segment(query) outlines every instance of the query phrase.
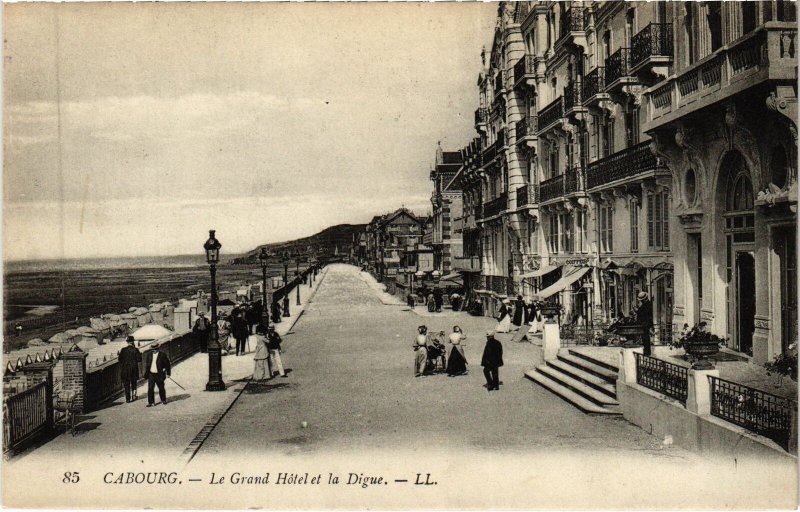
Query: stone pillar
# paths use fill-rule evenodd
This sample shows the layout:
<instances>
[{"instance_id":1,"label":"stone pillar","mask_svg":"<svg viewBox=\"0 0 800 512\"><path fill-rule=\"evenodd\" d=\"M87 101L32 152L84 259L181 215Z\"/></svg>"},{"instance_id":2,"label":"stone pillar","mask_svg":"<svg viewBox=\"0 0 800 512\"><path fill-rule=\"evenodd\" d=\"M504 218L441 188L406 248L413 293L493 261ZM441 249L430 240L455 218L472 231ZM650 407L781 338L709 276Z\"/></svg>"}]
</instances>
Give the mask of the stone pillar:
<instances>
[{"instance_id":1,"label":"stone pillar","mask_svg":"<svg viewBox=\"0 0 800 512\"><path fill-rule=\"evenodd\" d=\"M688 392L687 396L686 409L691 412L701 416L706 416L710 415L711 401L709 376L719 377L719 371L715 369L713 370L698 370L690 369L688 372Z\"/></svg>"},{"instance_id":2,"label":"stone pillar","mask_svg":"<svg viewBox=\"0 0 800 512\"><path fill-rule=\"evenodd\" d=\"M547 319L544 324L543 329L543 341L544 361L556 360L560 346L560 338L559 325L555 319Z\"/></svg>"},{"instance_id":3,"label":"stone pillar","mask_svg":"<svg viewBox=\"0 0 800 512\"><path fill-rule=\"evenodd\" d=\"M25 366L22 371L28 381L28 388L40 382L46 382L46 418L48 428L53 426L54 422L53 399L53 362L48 361L44 362L39 362L31 363Z\"/></svg>"},{"instance_id":4,"label":"stone pillar","mask_svg":"<svg viewBox=\"0 0 800 512\"><path fill-rule=\"evenodd\" d=\"M631 384L636 383L636 358L635 354L639 353L643 353L643 347L634 347L630 348L620 348L620 359L618 376L618 380L627 384Z\"/></svg>"},{"instance_id":5,"label":"stone pillar","mask_svg":"<svg viewBox=\"0 0 800 512\"><path fill-rule=\"evenodd\" d=\"M83 413L86 409L85 399L86 397L86 359L88 354L80 349L76 344L70 350L62 354L62 358L64 366L64 376L62 386L64 391L75 391L75 400L74 405L75 409Z\"/></svg>"}]
</instances>

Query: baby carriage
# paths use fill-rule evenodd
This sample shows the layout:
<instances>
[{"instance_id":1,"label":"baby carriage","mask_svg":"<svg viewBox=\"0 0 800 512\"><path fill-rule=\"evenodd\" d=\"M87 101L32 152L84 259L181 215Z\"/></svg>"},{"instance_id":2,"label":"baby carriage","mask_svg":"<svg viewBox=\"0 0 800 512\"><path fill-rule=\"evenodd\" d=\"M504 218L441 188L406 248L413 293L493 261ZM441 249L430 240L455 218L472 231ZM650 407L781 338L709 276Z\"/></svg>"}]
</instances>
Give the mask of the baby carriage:
<instances>
[{"instance_id":1,"label":"baby carriage","mask_svg":"<svg viewBox=\"0 0 800 512\"><path fill-rule=\"evenodd\" d=\"M431 343L426 347L427 351L427 369L429 373L442 372L446 370L446 348L439 337L434 337ZM442 331L440 335L441 337L444 333Z\"/></svg>"}]
</instances>

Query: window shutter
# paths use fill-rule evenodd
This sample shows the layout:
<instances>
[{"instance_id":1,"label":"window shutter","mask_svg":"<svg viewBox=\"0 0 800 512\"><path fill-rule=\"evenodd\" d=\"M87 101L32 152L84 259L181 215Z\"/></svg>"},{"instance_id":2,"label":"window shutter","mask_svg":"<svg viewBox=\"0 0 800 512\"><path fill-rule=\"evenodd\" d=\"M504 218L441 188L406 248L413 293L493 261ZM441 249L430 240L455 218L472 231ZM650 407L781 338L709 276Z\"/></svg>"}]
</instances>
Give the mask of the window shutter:
<instances>
[{"instance_id":1,"label":"window shutter","mask_svg":"<svg viewBox=\"0 0 800 512\"><path fill-rule=\"evenodd\" d=\"M648 247L653 248L655 244L654 239L654 199L652 194L648 194L647 199L647 214L648 236Z\"/></svg>"},{"instance_id":2,"label":"window shutter","mask_svg":"<svg viewBox=\"0 0 800 512\"><path fill-rule=\"evenodd\" d=\"M607 211L608 233L608 251L611 252L613 251L613 209L610 204Z\"/></svg>"}]
</instances>

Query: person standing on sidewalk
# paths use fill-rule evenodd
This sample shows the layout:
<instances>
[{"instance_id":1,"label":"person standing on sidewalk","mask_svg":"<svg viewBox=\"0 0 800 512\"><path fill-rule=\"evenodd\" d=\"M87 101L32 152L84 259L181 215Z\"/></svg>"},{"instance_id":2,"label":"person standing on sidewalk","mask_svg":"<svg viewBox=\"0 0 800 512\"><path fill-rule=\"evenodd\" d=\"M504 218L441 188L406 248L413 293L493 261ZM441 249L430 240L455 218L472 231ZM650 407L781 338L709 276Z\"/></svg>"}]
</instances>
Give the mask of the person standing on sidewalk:
<instances>
[{"instance_id":1,"label":"person standing on sidewalk","mask_svg":"<svg viewBox=\"0 0 800 512\"><path fill-rule=\"evenodd\" d=\"M270 355L272 366L270 369L270 377L273 373L273 368L277 370L278 375L285 378L289 376L284 372L281 355L281 347L282 339L275 330L275 326L271 325L268 328L267 345Z\"/></svg>"},{"instance_id":2,"label":"person standing on sidewalk","mask_svg":"<svg viewBox=\"0 0 800 512\"><path fill-rule=\"evenodd\" d=\"M266 321L266 317L262 320L262 324L257 327L256 342L256 346L254 356L254 369L252 381L264 381L270 379L272 375L269 357L269 349L267 345Z\"/></svg>"},{"instance_id":3,"label":"person standing on sidewalk","mask_svg":"<svg viewBox=\"0 0 800 512\"><path fill-rule=\"evenodd\" d=\"M488 391L499 390L499 368L503 366L502 351L503 353L502 345L494 336L494 331L488 331L486 335L487 339L482 357L481 364L484 368L484 375L487 383L486 386Z\"/></svg>"},{"instance_id":4,"label":"person standing on sidewalk","mask_svg":"<svg viewBox=\"0 0 800 512\"><path fill-rule=\"evenodd\" d=\"M211 324L209 320L205 316L205 312L200 312L192 330L201 353L206 353L209 339Z\"/></svg>"},{"instance_id":5,"label":"person standing on sidewalk","mask_svg":"<svg viewBox=\"0 0 800 512\"><path fill-rule=\"evenodd\" d=\"M653 320L653 309L652 304L647 293L643 291L638 294L639 305L636 311L636 318L642 329L642 342L644 346L643 353L648 356L651 355L651 345L650 332L652 328Z\"/></svg>"},{"instance_id":6,"label":"person standing on sidewalk","mask_svg":"<svg viewBox=\"0 0 800 512\"><path fill-rule=\"evenodd\" d=\"M171 364L168 355L160 350L158 340L152 343L145 361L145 376L148 380L148 402L147 407L151 407L155 405L154 389L158 385L160 401L163 405L167 405L167 398L165 388L165 379L171 375Z\"/></svg>"},{"instance_id":7,"label":"person standing on sidewalk","mask_svg":"<svg viewBox=\"0 0 800 512\"><path fill-rule=\"evenodd\" d=\"M142 360L141 352L134 346L134 336L127 336L127 346L123 347L120 352L118 357L121 370L121 376L127 404L138 399L137 392L137 386L139 375L139 364Z\"/></svg>"},{"instance_id":8,"label":"person standing on sidewalk","mask_svg":"<svg viewBox=\"0 0 800 512\"><path fill-rule=\"evenodd\" d=\"M245 345L249 332L247 322L244 311L238 310L232 320L231 332L236 341L236 356L244 355L245 351Z\"/></svg>"},{"instance_id":9,"label":"person standing on sidewalk","mask_svg":"<svg viewBox=\"0 0 800 512\"><path fill-rule=\"evenodd\" d=\"M414 367L415 377L420 377L426 372L427 360L427 349L428 341L427 328L424 324L418 327L418 333L415 338L413 344L413 348L415 352L415 358Z\"/></svg>"}]
</instances>

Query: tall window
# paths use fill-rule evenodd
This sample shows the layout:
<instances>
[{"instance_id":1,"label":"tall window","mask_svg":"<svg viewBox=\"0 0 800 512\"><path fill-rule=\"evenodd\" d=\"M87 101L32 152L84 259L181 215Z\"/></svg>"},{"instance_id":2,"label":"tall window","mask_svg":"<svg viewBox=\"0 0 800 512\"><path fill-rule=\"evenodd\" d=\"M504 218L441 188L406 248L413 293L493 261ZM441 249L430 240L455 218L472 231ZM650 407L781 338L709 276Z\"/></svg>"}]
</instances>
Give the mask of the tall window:
<instances>
[{"instance_id":1,"label":"tall window","mask_svg":"<svg viewBox=\"0 0 800 512\"><path fill-rule=\"evenodd\" d=\"M711 48L711 52L714 52L722 46L722 23L721 8L722 2L712 2L706 2L706 4L708 11L706 16L708 29L710 36Z\"/></svg>"},{"instance_id":2,"label":"tall window","mask_svg":"<svg viewBox=\"0 0 800 512\"><path fill-rule=\"evenodd\" d=\"M559 169L559 155L558 146L556 142L551 142L549 149L549 178L552 178L560 174Z\"/></svg>"},{"instance_id":3,"label":"tall window","mask_svg":"<svg viewBox=\"0 0 800 512\"><path fill-rule=\"evenodd\" d=\"M575 227L576 251L584 253L586 252L586 243L585 239L586 225L586 215L584 210L578 209L575 212Z\"/></svg>"},{"instance_id":4,"label":"tall window","mask_svg":"<svg viewBox=\"0 0 800 512\"><path fill-rule=\"evenodd\" d=\"M625 113L625 118L626 140L627 147L631 147L639 143L639 107L629 109L631 110Z\"/></svg>"},{"instance_id":5,"label":"tall window","mask_svg":"<svg viewBox=\"0 0 800 512\"><path fill-rule=\"evenodd\" d=\"M638 237L639 227L639 209L636 201L630 201L629 205L630 217L630 251L635 254L639 249Z\"/></svg>"},{"instance_id":6,"label":"tall window","mask_svg":"<svg viewBox=\"0 0 800 512\"><path fill-rule=\"evenodd\" d=\"M572 218L569 213L564 213L559 215L561 232L562 234L561 239L561 249L565 252L569 253L574 252Z\"/></svg>"},{"instance_id":7,"label":"tall window","mask_svg":"<svg viewBox=\"0 0 800 512\"><path fill-rule=\"evenodd\" d=\"M695 61L696 49L695 44L694 13L694 7L693 2L689 1L684 2L684 17L686 41L686 55L688 64L690 65Z\"/></svg>"},{"instance_id":8,"label":"tall window","mask_svg":"<svg viewBox=\"0 0 800 512\"><path fill-rule=\"evenodd\" d=\"M665 190L655 193L650 193L647 197L648 247L653 250L668 251L670 246L669 231L669 219L670 203L669 192Z\"/></svg>"},{"instance_id":9,"label":"tall window","mask_svg":"<svg viewBox=\"0 0 800 512\"><path fill-rule=\"evenodd\" d=\"M601 158L600 147L600 142L599 137L600 133L599 124L599 117L595 115L592 115L591 130L591 139L595 149L594 152L594 159L598 159Z\"/></svg>"},{"instance_id":10,"label":"tall window","mask_svg":"<svg viewBox=\"0 0 800 512\"><path fill-rule=\"evenodd\" d=\"M551 254L558 254L559 236L559 224L557 215L550 215L549 218L548 243L548 249Z\"/></svg>"},{"instance_id":11,"label":"tall window","mask_svg":"<svg viewBox=\"0 0 800 512\"><path fill-rule=\"evenodd\" d=\"M756 2L741 2L742 16L742 34L747 34L755 29L757 25L756 14Z\"/></svg>"},{"instance_id":12,"label":"tall window","mask_svg":"<svg viewBox=\"0 0 800 512\"><path fill-rule=\"evenodd\" d=\"M613 209L611 204L602 204L599 206L600 242L600 252L607 253L613 252Z\"/></svg>"},{"instance_id":13,"label":"tall window","mask_svg":"<svg viewBox=\"0 0 800 512\"><path fill-rule=\"evenodd\" d=\"M608 30L606 30L603 35L602 41L603 55L603 59L608 59L611 54L611 32Z\"/></svg>"},{"instance_id":14,"label":"tall window","mask_svg":"<svg viewBox=\"0 0 800 512\"><path fill-rule=\"evenodd\" d=\"M613 140L614 136L613 123L613 118L607 117L604 118L601 126L601 130L603 149L602 156L606 157L613 153Z\"/></svg>"}]
</instances>

